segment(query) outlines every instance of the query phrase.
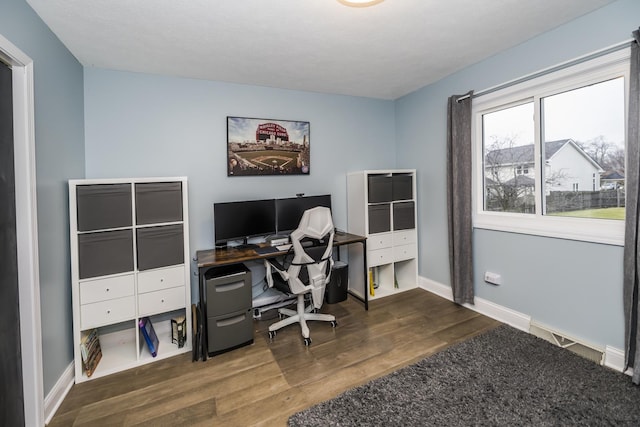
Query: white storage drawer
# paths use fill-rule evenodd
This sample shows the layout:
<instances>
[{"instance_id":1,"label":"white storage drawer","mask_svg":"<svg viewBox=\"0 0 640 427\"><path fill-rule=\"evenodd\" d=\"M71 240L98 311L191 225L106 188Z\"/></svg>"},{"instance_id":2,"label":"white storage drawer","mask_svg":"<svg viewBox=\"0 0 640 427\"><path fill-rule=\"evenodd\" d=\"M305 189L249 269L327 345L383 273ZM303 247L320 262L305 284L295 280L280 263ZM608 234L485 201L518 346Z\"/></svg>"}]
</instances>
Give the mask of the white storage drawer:
<instances>
[{"instance_id":1,"label":"white storage drawer","mask_svg":"<svg viewBox=\"0 0 640 427\"><path fill-rule=\"evenodd\" d=\"M172 267L146 271L138 273L138 293L146 293L185 285L184 268L184 264Z\"/></svg>"},{"instance_id":2,"label":"white storage drawer","mask_svg":"<svg viewBox=\"0 0 640 427\"><path fill-rule=\"evenodd\" d=\"M406 231L398 231L393 233L393 245L395 246L408 244L416 242L416 234L415 230L408 230Z\"/></svg>"},{"instance_id":3,"label":"white storage drawer","mask_svg":"<svg viewBox=\"0 0 640 427\"><path fill-rule=\"evenodd\" d=\"M91 328L112 324L135 318L135 296L129 296L127 297L114 299L88 304L81 305L81 329L84 330Z\"/></svg>"},{"instance_id":4,"label":"white storage drawer","mask_svg":"<svg viewBox=\"0 0 640 427\"><path fill-rule=\"evenodd\" d=\"M408 244L410 245L405 245L397 246L393 248L393 255L394 261L399 261L416 258L416 245L412 244Z\"/></svg>"},{"instance_id":5,"label":"white storage drawer","mask_svg":"<svg viewBox=\"0 0 640 427\"><path fill-rule=\"evenodd\" d=\"M377 266L390 263L393 261L393 248L384 248L375 250L367 251L367 262L369 267Z\"/></svg>"},{"instance_id":6,"label":"white storage drawer","mask_svg":"<svg viewBox=\"0 0 640 427\"><path fill-rule=\"evenodd\" d=\"M185 292L184 285L180 287L177 287L138 295L138 308L139 316L147 316L159 313L173 310L185 307Z\"/></svg>"},{"instance_id":7,"label":"white storage drawer","mask_svg":"<svg viewBox=\"0 0 640 427\"><path fill-rule=\"evenodd\" d=\"M134 275L127 275L100 279L90 280L84 281L80 283L80 304L87 304L134 295Z\"/></svg>"},{"instance_id":8,"label":"white storage drawer","mask_svg":"<svg viewBox=\"0 0 640 427\"><path fill-rule=\"evenodd\" d=\"M376 233L378 234L373 234L368 237L367 242L367 246L368 250L374 250L378 249L391 247L393 243L393 237L392 233Z\"/></svg>"}]
</instances>

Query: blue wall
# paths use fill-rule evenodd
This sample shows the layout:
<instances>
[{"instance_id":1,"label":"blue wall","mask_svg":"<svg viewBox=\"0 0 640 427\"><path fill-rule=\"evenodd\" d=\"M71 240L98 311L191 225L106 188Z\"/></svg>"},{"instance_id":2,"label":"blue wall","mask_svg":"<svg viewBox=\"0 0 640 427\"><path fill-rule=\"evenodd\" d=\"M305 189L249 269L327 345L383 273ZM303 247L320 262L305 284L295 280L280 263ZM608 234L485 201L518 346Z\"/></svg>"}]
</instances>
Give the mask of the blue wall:
<instances>
[{"instance_id":1,"label":"blue wall","mask_svg":"<svg viewBox=\"0 0 640 427\"><path fill-rule=\"evenodd\" d=\"M419 233L420 275L439 283L450 284L447 242L446 193L446 98L453 94L462 94L472 89L478 91L618 43L631 38L631 33L639 25L640 3L636 0L621 0L467 68L396 101L397 167L414 167L418 158L420 228ZM561 240L484 230L474 230L474 249L475 287L477 296L529 315L535 320L576 337L601 346L607 344L623 350L622 275L622 247ZM487 270L503 274L503 286L497 287L484 283L481 275Z\"/></svg>"},{"instance_id":2,"label":"blue wall","mask_svg":"<svg viewBox=\"0 0 640 427\"><path fill-rule=\"evenodd\" d=\"M393 167L395 163L395 148L394 105L392 101L294 91L207 81L87 68L85 74L86 173L88 178L168 176L187 176L189 180L189 209L191 253L213 247L213 202L278 197L293 197L296 193L315 194L331 193L336 227L346 229L346 173L350 171ZM227 177L227 141L226 116L235 116L310 121L311 174L304 176ZM197 280L192 280L192 299L197 300Z\"/></svg>"},{"instance_id":3,"label":"blue wall","mask_svg":"<svg viewBox=\"0 0 640 427\"><path fill-rule=\"evenodd\" d=\"M84 69L23 0L0 1L0 33L35 61L35 117L39 243L45 394L49 393L72 360L72 316L69 264L67 179L87 177L113 177L187 175L190 180L191 251L211 247L213 240L211 204L216 201L330 192L333 196L337 226L346 228L346 173L355 170L397 167L418 169L420 275L441 283L449 284L445 184L445 117L447 96L472 89L480 90L630 38L630 31L638 26L640 1L622 0L461 71L395 102L94 69ZM488 269L502 273L505 285L495 288L476 280L478 296L531 315L537 320L596 343L622 348L621 248L476 229L474 252L477 272ZM227 115L311 121L312 174L306 177L226 177L225 150Z\"/></svg>"},{"instance_id":4,"label":"blue wall","mask_svg":"<svg viewBox=\"0 0 640 427\"><path fill-rule=\"evenodd\" d=\"M73 359L69 240L68 200L67 179L84 176L83 68L29 6L22 0L1 0L0 5L0 33L34 61L35 130L37 203L40 289L44 368L44 390L46 395Z\"/></svg>"}]
</instances>

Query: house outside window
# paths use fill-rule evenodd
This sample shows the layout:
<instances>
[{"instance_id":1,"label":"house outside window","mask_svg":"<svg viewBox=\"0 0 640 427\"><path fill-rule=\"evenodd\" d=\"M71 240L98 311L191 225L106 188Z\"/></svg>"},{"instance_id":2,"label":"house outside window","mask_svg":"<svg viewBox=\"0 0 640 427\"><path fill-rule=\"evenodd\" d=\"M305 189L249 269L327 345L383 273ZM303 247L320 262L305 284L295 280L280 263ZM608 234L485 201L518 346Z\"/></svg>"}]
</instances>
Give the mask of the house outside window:
<instances>
[{"instance_id":1,"label":"house outside window","mask_svg":"<svg viewBox=\"0 0 640 427\"><path fill-rule=\"evenodd\" d=\"M622 244L624 233L624 188L626 111L628 86L629 50L625 49L476 98L473 103L475 204L474 227L521 232L531 234L617 244Z\"/></svg>"}]
</instances>

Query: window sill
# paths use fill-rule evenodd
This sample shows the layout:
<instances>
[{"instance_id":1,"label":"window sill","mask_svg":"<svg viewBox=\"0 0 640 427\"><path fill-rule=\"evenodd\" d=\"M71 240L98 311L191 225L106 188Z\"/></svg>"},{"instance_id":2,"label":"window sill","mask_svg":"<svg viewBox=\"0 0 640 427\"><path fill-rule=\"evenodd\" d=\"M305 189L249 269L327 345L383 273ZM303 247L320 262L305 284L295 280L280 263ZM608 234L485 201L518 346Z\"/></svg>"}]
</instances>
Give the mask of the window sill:
<instances>
[{"instance_id":1,"label":"window sill","mask_svg":"<svg viewBox=\"0 0 640 427\"><path fill-rule=\"evenodd\" d=\"M557 217L549 216L514 214L504 213L482 213L473 217L473 228L508 232L554 238L620 246L624 246L624 221L615 220Z\"/></svg>"}]
</instances>

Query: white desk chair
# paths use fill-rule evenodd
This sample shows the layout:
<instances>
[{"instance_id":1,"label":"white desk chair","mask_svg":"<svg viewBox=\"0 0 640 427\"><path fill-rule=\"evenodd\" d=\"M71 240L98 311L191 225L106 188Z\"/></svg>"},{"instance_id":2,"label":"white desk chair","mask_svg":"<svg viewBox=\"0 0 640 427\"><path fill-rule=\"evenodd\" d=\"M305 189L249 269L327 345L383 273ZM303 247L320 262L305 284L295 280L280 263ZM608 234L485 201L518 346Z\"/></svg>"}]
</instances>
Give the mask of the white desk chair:
<instances>
[{"instance_id":1,"label":"white desk chair","mask_svg":"<svg viewBox=\"0 0 640 427\"><path fill-rule=\"evenodd\" d=\"M280 318L285 318L269 326L269 338L275 337L277 330L288 325L295 323L300 324L305 345L309 345L311 341L306 320L315 320L331 322L332 327L338 325L334 315L316 313L317 309L321 308L324 298L325 288L329 282L333 264L332 254L334 235L334 229L330 209L325 207L316 207L305 211L297 229L292 232L290 236L294 256L287 268L274 259L265 260L267 282L270 287L275 287L283 292L297 295L297 311L284 308L279 309ZM311 294L311 303L305 308L305 298L306 294ZM307 246L305 242L313 242L313 246ZM277 273L273 275L272 268Z\"/></svg>"}]
</instances>

